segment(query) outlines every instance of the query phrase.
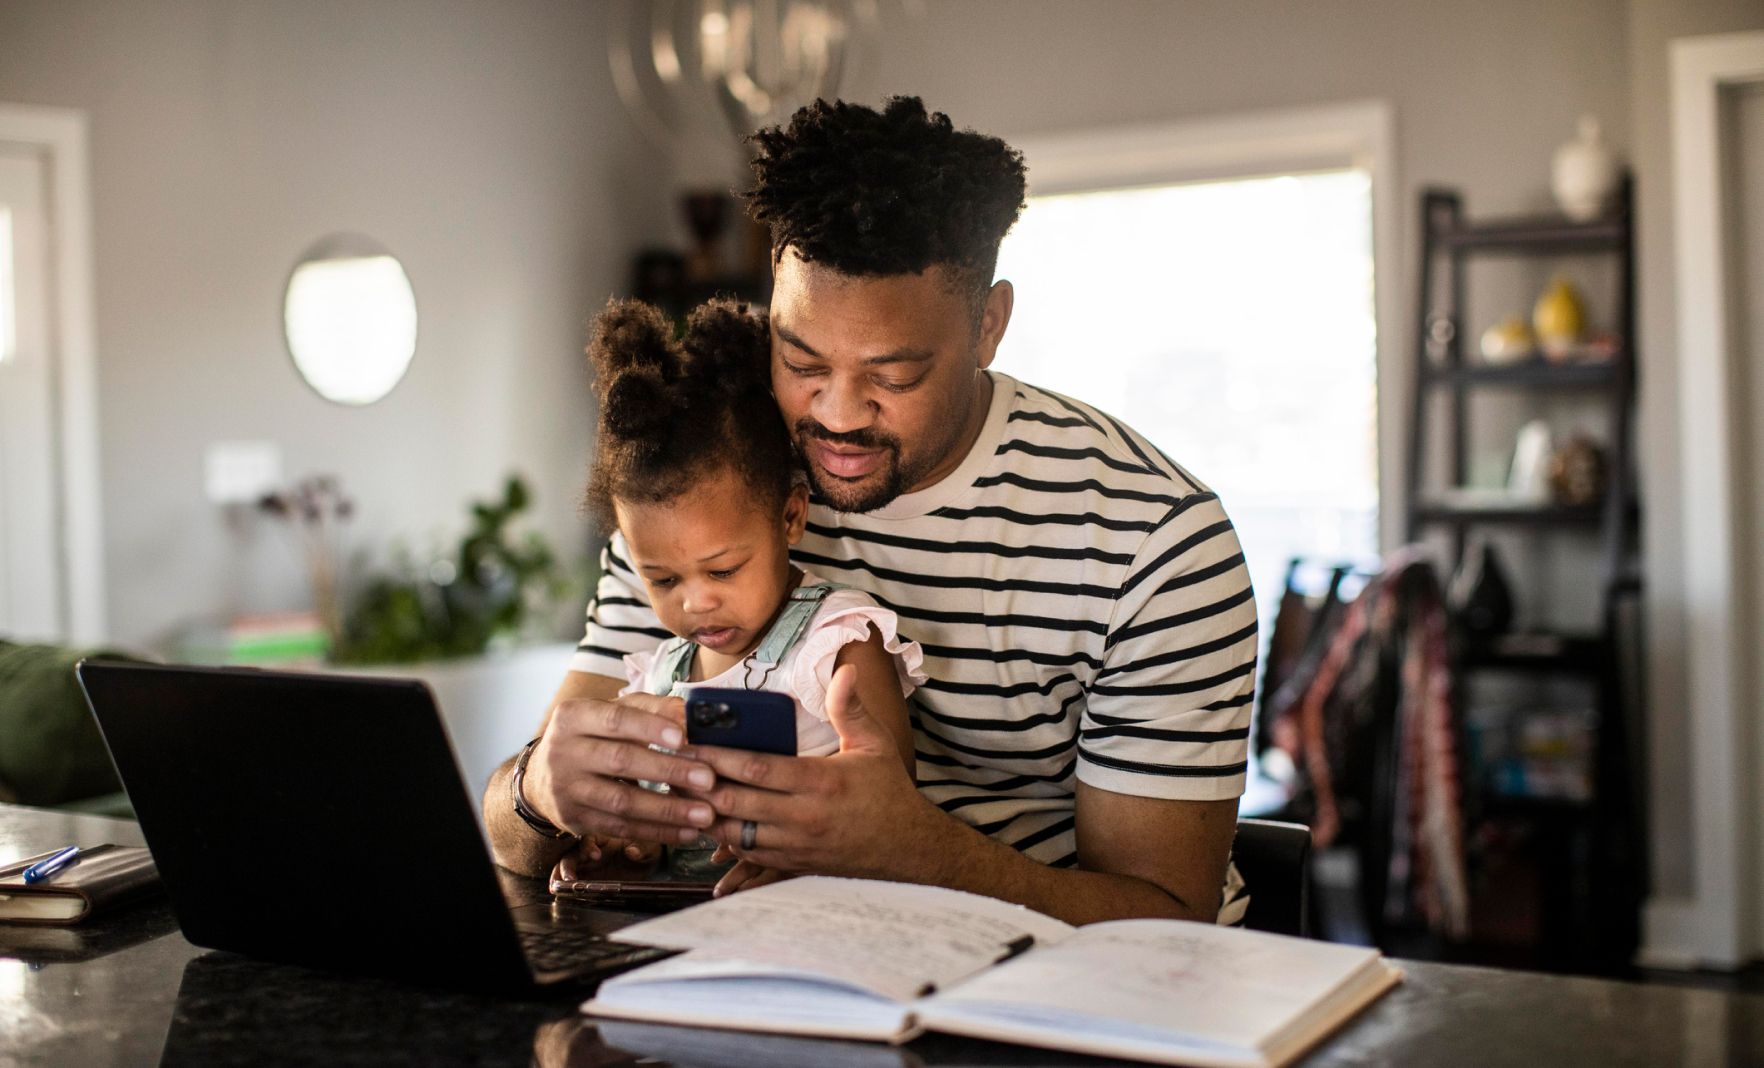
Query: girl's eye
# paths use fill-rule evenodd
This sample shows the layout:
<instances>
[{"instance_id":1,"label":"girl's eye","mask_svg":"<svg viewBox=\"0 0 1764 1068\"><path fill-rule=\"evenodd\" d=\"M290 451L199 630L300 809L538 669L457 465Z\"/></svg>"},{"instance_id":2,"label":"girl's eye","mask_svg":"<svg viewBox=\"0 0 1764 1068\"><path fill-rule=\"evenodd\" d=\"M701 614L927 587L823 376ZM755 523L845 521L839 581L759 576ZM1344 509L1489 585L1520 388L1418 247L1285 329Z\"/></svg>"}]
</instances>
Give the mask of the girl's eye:
<instances>
[{"instance_id":1,"label":"girl's eye","mask_svg":"<svg viewBox=\"0 0 1764 1068\"><path fill-rule=\"evenodd\" d=\"M650 587L657 589L666 589L670 588L676 584L678 580L672 577L666 578L653 578L648 580Z\"/></svg>"},{"instance_id":2,"label":"girl's eye","mask_svg":"<svg viewBox=\"0 0 1764 1068\"><path fill-rule=\"evenodd\" d=\"M740 565L731 568L716 570L711 572L712 577L721 580L726 580L734 576L740 569Z\"/></svg>"},{"instance_id":3,"label":"girl's eye","mask_svg":"<svg viewBox=\"0 0 1764 1068\"><path fill-rule=\"evenodd\" d=\"M824 368L800 365L784 360L784 366L791 374L804 377L824 373Z\"/></svg>"}]
</instances>

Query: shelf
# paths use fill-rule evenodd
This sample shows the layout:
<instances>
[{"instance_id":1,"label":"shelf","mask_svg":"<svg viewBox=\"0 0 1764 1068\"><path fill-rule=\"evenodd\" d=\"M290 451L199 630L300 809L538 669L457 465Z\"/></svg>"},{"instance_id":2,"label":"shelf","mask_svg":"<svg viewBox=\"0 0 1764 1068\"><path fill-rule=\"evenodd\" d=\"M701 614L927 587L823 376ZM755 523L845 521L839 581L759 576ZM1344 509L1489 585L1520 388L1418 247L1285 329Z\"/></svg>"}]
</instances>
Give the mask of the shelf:
<instances>
[{"instance_id":1,"label":"shelf","mask_svg":"<svg viewBox=\"0 0 1764 1068\"><path fill-rule=\"evenodd\" d=\"M1485 875L1527 862L1536 874L1535 892L1489 882L1473 894L1473 908L1504 909L1524 894L1528 916L1507 926L1490 911L1480 935L1524 944L1537 954L1582 953L1626 961L1637 944L1640 867L1632 847L1635 799L1641 791L1627 683L1629 661L1641 655L1639 617L1627 599L1641 532L1635 480L1634 405L1639 355L1636 351L1633 185L1625 178L1606 216L1582 224L1557 213L1473 218L1455 189L1423 191L1409 442L1408 530L1444 553L1446 570L1459 570L1484 534L1498 538L1504 548L1539 549L1531 588L1512 588L1519 610L1549 593L1542 568L1551 565L1601 602L1600 619L1563 632L1488 636L1473 640L1452 620L1451 668L1464 719L1464 809L1485 829L1524 828L1521 836L1488 835ZM1521 285L1526 273L1558 257L1572 270L1586 268L1610 290L1608 334L1601 334L1597 360L1590 345L1573 351L1585 360L1550 361L1537 351L1498 366L1485 360L1472 330L1472 295L1493 277ZM1486 418L1481 402L1492 392L1543 408L1552 416L1604 414L1602 500L1575 506L1473 485L1477 446L1505 422ZM1444 336L1436 328L1442 320L1457 328Z\"/></svg>"},{"instance_id":2,"label":"shelf","mask_svg":"<svg viewBox=\"0 0 1764 1068\"><path fill-rule=\"evenodd\" d=\"M1499 635L1489 639L1467 641L1460 657L1460 666L1464 668L1547 673L1557 672L1593 675L1603 670L1603 641L1596 636L1562 635L1541 633Z\"/></svg>"},{"instance_id":3,"label":"shelf","mask_svg":"<svg viewBox=\"0 0 1764 1068\"><path fill-rule=\"evenodd\" d=\"M1575 223L1558 215L1495 220L1455 229L1438 231L1435 236L1443 247L1454 250L1469 251L1566 253L1574 252L1616 251L1624 247L1628 228L1623 218L1608 218L1586 223Z\"/></svg>"},{"instance_id":4,"label":"shelf","mask_svg":"<svg viewBox=\"0 0 1764 1068\"><path fill-rule=\"evenodd\" d=\"M1483 796L1480 811L1482 818L1516 817L1549 818L1564 820L1590 820L1594 814L1594 804L1592 800L1490 793Z\"/></svg>"},{"instance_id":5,"label":"shelf","mask_svg":"<svg viewBox=\"0 0 1764 1068\"><path fill-rule=\"evenodd\" d=\"M1538 359L1508 366L1466 365L1455 367L1427 365L1424 378L1431 385L1469 387L1481 386L1544 389L1604 389L1614 387L1622 381L1620 372L1622 355L1605 361L1557 364Z\"/></svg>"},{"instance_id":6,"label":"shelf","mask_svg":"<svg viewBox=\"0 0 1764 1068\"><path fill-rule=\"evenodd\" d=\"M1507 503L1475 504L1454 504L1432 502L1419 505L1414 512L1418 521L1437 524L1497 523L1519 525L1570 527L1597 527L1604 514L1604 504L1580 505L1531 505Z\"/></svg>"}]
</instances>

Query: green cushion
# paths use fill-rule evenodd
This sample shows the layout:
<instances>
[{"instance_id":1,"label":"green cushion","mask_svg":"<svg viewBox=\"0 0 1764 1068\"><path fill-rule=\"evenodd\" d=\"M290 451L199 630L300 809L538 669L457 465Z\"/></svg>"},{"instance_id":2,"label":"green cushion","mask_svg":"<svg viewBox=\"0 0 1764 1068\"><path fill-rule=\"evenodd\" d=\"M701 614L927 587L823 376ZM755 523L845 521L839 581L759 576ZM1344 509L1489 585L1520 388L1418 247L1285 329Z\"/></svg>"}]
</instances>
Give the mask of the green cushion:
<instances>
[{"instance_id":1,"label":"green cushion","mask_svg":"<svg viewBox=\"0 0 1764 1068\"><path fill-rule=\"evenodd\" d=\"M21 645L0 640L0 784L21 804L47 806L114 793L121 789L98 730L73 672L75 664L85 656L137 659L109 652L75 650L45 645Z\"/></svg>"}]
</instances>

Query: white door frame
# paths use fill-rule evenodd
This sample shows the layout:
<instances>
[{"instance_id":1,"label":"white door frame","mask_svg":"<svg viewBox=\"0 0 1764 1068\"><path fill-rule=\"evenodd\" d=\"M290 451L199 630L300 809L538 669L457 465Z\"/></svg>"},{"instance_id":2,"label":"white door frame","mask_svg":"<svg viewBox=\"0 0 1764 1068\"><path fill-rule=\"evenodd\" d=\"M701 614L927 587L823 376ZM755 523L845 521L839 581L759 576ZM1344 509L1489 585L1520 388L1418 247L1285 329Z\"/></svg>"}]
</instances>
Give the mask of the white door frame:
<instances>
[{"instance_id":1,"label":"white door frame","mask_svg":"<svg viewBox=\"0 0 1764 1068\"><path fill-rule=\"evenodd\" d=\"M1378 445L1380 545L1387 549L1403 543L1402 510L1392 505L1402 499L1404 439L1409 376L1402 354L1405 335L1398 249L1399 206L1394 107L1387 101L1372 100L1213 116L1156 123L1108 126L1006 137L1028 162L1031 196L1088 189L1242 177L1246 174L1362 167L1371 176Z\"/></svg>"},{"instance_id":2,"label":"white door frame","mask_svg":"<svg viewBox=\"0 0 1764 1068\"><path fill-rule=\"evenodd\" d=\"M46 164L50 232L52 359L58 400L57 420L61 506L60 546L64 569L66 641L77 644L99 643L107 637L100 482L87 119L84 112L66 109L0 104L0 144L34 153Z\"/></svg>"},{"instance_id":3,"label":"white door frame","mask_svg":"<svg viewBox=\"0 0 1764 1068\"><path fill-rule=\"evenodd\" d=\"M1724 180L1722 131L1723 95L1736 86L1764 82L1764 32L1677 39L1669 44L1676 272L1680 458L1684 547L1683 557L1687 703L1683 728L1689 738L1693 889L1688 897L1651 900L1645 914L1644 959L1733 968L1760 954L1764 917L1759 876L1760 824L1756 784L1760 748L1758 695L1744 692L1749 635L1740 633L1746 614L1734 576L1740 573L1738 461L1738 430L1731 405L1734 394L1731 249L1728 236L1730 193Z\"/></svg>"}]
</instances>

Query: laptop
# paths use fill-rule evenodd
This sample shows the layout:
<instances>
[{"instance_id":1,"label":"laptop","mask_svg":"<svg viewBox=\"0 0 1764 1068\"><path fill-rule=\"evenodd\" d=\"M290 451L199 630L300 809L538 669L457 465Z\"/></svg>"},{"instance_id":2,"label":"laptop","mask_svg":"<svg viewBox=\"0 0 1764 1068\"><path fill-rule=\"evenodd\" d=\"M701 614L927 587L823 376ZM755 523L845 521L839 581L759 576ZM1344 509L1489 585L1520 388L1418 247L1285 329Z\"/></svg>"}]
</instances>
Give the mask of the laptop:
<instances>
[{"instance_id":1,"label":"laptop","mask_svg":"<svg viewBox=\"0 0 1764 1068\"><path fill-rule=\"evenodd\" d=\"M195 945L309 967L386 976L459 989L498 990L585 984L672 953L610 941L605 934L637 918L552 903L541 885L535 903L513 906L505 896L432 695L422 682L225 668L170 667L85 660L75 669L160 873L184 936Z\"/></svg>"}]
</instances>

